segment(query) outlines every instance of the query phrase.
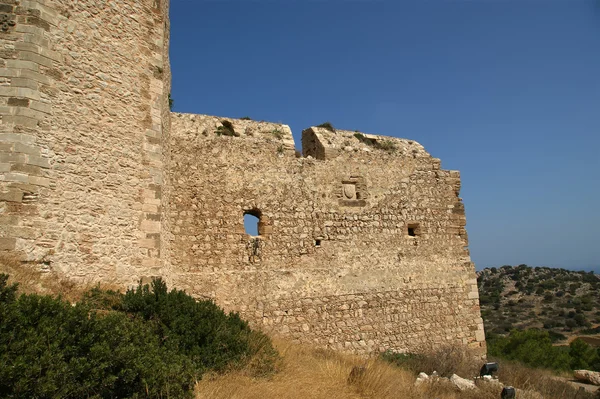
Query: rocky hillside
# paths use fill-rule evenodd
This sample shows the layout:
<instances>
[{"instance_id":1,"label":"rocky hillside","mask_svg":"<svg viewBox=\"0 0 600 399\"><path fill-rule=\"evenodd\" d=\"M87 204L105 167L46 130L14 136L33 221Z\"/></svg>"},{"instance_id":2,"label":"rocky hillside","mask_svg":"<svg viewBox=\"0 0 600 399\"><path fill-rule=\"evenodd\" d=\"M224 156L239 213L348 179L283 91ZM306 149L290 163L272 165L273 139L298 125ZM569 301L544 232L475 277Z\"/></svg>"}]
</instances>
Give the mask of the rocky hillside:
<instances>
[{"instance_id":1,"label":"rocky hillside","mask_svg":"<svg viewBox=\"0 0 600 399\"><path fill-rule=\"evenodd\" d=\"M526 265L487 268L477 273L482 314L487 335L506 334L512 329L541 328L549 331L552 337L558 342L575 336L600 334L600 278L592 272L576 272L568 270L543 267L530 267Z\"/></svg>"}]
</instances>

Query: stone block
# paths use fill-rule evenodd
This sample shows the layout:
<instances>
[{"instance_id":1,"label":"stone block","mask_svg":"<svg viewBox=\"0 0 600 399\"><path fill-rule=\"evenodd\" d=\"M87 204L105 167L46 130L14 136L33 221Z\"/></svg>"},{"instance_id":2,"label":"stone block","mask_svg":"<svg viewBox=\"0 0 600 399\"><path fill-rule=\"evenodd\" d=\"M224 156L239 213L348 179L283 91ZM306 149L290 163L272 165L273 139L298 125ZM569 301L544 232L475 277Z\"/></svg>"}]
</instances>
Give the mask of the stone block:
<instances>
[{"instance_id":1,"label":"stone block","mask_svg":"<svg viewBox=\"0 0 600 399\"><path fill-rule=\"evenodd\" d=\"M39 101L41 97L39 92L35 90L28 88L14 87L4 86L0 86L0 96L7 97L11 97L26 98Z\"/></svg>"},{"instance_id":2,"label":"stone block","mask_svg":"<svg viewBox=\"0 0 600 399\"><path fill-rule=\"evenodd\" d=\"M2 117L2 124L12 124L29 128L34 129L38 127L38 119L33 118L25 116L9 116L11 115Z\"/></svg>"},{"instance_id":3,"label":"stone block","mask_svg":"<svg viewBox=\"0 0 600 399\"><path fill-rule=\"evenodd\" d=\"M16 239L14 238L8 238L0 237L0 250L14 250L16 246Z\"/></svg>"},{"instance_id":4,"label":"stone block","mask_svg":"<svg viewBox=\"0 0 600 399\"><path fill-rule=\"evenodd\" d=\"M38 83L35 81L30 79L24 78L12 78L11 81L11 87L18 87L29 88L34 90L38 90L39 88Z\"/></svg>"},{"instance_id":5,"label":"stone block","mask_svg":"<svg viewBox=\"0 0 600 399\"><path fill-rule=\"evenodd\" d=\"M46 158L41 157L33 155L28 155L26 159L25 163L32 165L39 166L43 168L50 168L50 164L48 159Z\"/></svg>"},{"instance_id":6,"label":"stone block","mask_svg":"<svg viewBox=\"0 0 600 399\"><path fill-rule=\"evenodd\" d=\"M144 220L140 223L140 227L141 231L148 233L160 233L161 229L161 223L156 221Z\"/></svg>"},{"instance_id":7,"label":"stone block","mask_svg":"<svg viewBox=\"0 0 600 399\"><path fill-rule=\"evenodd\" d=\"M24 107L13 107L11 114L15 116L22 116L38 120L38 121L43 119L43 118L47 115L42 112L36 111L35 109Z\"/></svg>"},{"instance_id":8,"label":"stone block","mask_svg":"<svg viewBox=\"0 0 600 399\"><path fill-rule=\"evenodd\" d=\"M44 177L34 176L29 176L28 179L28 183L33 185L45 187L50 187L51 183L50 179Z\"/></svg>"},{"instance_id":9,"label":"stone block","mask_svg":"<svg viewBox=\"0 0 600 399\"><path fill-rule=\"evenodd\" d=\"M31 61L22 60L18 59L20 60L6 60L6 67L14 69L26 69L38 72L39 70L39 64L36 63Z\"/></svg>"},{"instance_id":10,"label":"stone block","mask_svg":"<svg viewBox=\"0 0 600 399\"><path fill-rule=\"evenodd\" d=\"M20 72L18 77L22 78L26 78L37 82L40 83L48 85L52 84L52 82L51 78L45 75L35 71L28 69L22 69L18 71Z\"/></svg>"},{"instance_id":11,"label":"stone block","mask_svg":"<svg viewBox=\"0 0 600 399\"><path fill-rule=\"evenodd\" d=\"M27 144L33 144L36 140L34 136L24 134L12 133L0 133L0 142L8 142L15 143L17 142Z\"/></svg>"},{"instance_id":12,"label":"stone block","mask_svg":"<svg viewBox=\"0 0 600 399\"><path fill-rule=\"evenodd\" d=\"M18 71L14 69L8 68L0 68L0 77L7 77L11 78L18 77Z\"/></svg>"},{"instance_id":13,"label":"stone block","mask_svg":"<svg viewBox=\"0 0 600 399\"><path fill-rule=\"evenodd\" d=\"M485 334L483 330L479 330L475 332L475 338L477 342L484 342L485 340Z\"/></svg>"},{"instance_id":14,"label":"stone block","mask_svg":"<svg viewBox=\"0 0 600 399\"><path fill-rule=\"evenodd\" d=\"M27 161L27 157L25 154L7 153L0 153L0 163L24 163Z\"/></svg>"},{"instance_id":15,"label":"stone block","mask_svg":"<svg viewBox=\"0 0 600 399\"><path fill-rule=\"evenodd\" d=\"M19 202L19 203L23 201L23 192L20 190L14 189L10 189L7 191L0 191L0 201L15 202Z\"/></svg>"},{"instance_id":16,"label":"stone block","mask_svg":"<svg viewBox=\"0 0 600 399\"><path fill-rule=\"evenodd\" d=\"M152 239L143 239L139 241L139 246L142 248L146 248L150 249L159 248L160 246L160 241Z\"/></svg>"},{"instance_id":17,"label":"stone block","mask_svg":"<svg viewBox=\"0 0 600 399\"><path fill-rule=\"evenodd\" d=\"M37 101L31 101L30 104L30 108L36 110L45 114L52 114L52 109L50 105Z\"/></svg>"},{"instance_id":18,"label":"stone block","mask_svg":"<svg viewBox=\"0 0 600 399\"><path fill-rule=\"evenodd\" d=\"M32 43L24 42L16 42L13 47L17 50L22 50L32 52L39 52L40 48L38 45Z\"/></svg>"},{"instance_id":19,"label":"stone block","mask_svg":"<svg viewBox=\"0 0 600 399\"><path fill-rule=\"evenodd\" d=\"M40 156L41 152L41 150L39 147L25 144L20 142L15 142L13 148L14 148L14 152L18 153L22 153L30 155Z\"/></svg>"},{"instance_id":20,"label":"stone block","mask_svg":"<svg viewBox=\"0 0 600 399\"><path fill-rule=\"evenodd\" d=\"M37 26L29 25L27 25L23 23L18 23L15 28L15 32L21 33L32 34L40 36L43 36L45 31L44 29Z\"/></svg>"},{"instance_id":21,"label":"stone block","mask_svg":"<svg viewBox=\"0 0 600 399\"><path fill-rule=\"evenodd\" d=\"M28 183L28 175L20 173L12 172L4 174L4 180L10 182L17 182Z\"/></svg>"}]
</instances>

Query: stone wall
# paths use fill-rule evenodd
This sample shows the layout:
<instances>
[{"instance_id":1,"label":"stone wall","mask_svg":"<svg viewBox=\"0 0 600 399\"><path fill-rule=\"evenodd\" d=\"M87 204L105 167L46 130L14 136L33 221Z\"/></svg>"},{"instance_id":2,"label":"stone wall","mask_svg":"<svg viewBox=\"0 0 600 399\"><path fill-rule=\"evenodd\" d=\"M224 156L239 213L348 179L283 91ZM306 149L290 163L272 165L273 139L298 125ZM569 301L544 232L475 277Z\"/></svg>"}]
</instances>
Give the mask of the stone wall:
<instances>
[{"instance_id":1,"label":"stone wall","mask_svg":"<svg viewBox=\"0 0 600 399\"><path fill-rule=\"evenodd\" d=\"M162 275L169 283L199 296L214 298L222 307L238 311L256 326L301 341L362 353L385 349L420 351L447 344L485 348L474 269L468 253L459 172L440 170L440 162L413 141L314 127L303 131L303 157L296 151L290 128L282 124L169 113L170 72L168 55L169 29L168 0L0 0L0 251L18 252L25 262L79 281L101 281L130 285L145 277ZM260 217L259 236L249 236L243 227L244 213Z\"/></svg>"},{"instance_id":2,"label":"stone wall","mask_svg":"<svg viewBox=\"0 0 600 399\"><path fill-rule=\"evenodd\" d=\"M82 280L107 280L131 282L143 275L160 274L161 195L163 163L163 134L168 133L167 91L170 84L170 71L168 67L168 1L146 0L107 1L103 0L0 0L0 14L5 22L0 32L3 56L0 62L0 207L0 249L19 251L26 261L40 264L47 269Z\"/></svg>"},{"instance_id":3,"label":"stone wall","mask_svg":"<svg viewBox=\"0 0 600 399\"><path fill-rule=\"evenodd\" d=\"M441 170L439 160L432 157L417 142L338 130L334 132L314 127L303 131L304 158L295 153L290 129L285 125L194 115L173 114L170 173L172 182L168 219L171 226L170 253L172 276L178 285L197 295L211 297L226 308L238 311L255 324L281 335L287 335L299 340L360 352L367 352L388 348L407 351L421 351L443 344L458 344L484 348L483 324L480 316L474 267L469 258L463 205L459 197L460 177L458 172ZM245 232L243 218L245 213L260 216L259 237L252 237Z\"/></svg>"}]
</instances>

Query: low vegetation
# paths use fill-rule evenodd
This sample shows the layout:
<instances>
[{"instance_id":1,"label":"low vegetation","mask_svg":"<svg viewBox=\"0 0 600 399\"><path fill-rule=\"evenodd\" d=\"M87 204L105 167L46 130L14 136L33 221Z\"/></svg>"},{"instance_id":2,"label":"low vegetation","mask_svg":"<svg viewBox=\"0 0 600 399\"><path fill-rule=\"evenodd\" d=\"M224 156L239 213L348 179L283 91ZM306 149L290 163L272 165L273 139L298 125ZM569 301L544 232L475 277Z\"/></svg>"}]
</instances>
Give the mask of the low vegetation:
<instances>
[{"instance_id":1,"label":"low vegetation","mask_svg":"<svg viewBox=\"0 0 600 399\"><path fill-rule=\"evenodd\" d=\"M488 339L488 355L504 359L517 361L532 367L564 371L583 369L600 371L600 350L593 347L580 339L573 340L568 346L554 346L549 332L535 329L522 331L514 330L507 336L493 336Z\"/></svg>"},{"instance_id":2,"label":"low vegetation","mask_svg":"<svg viewBox=\"0 0 600 399\"><path fill-rule=\"evenodd\" d=\"M334 133L336 132L335 128L334 127L331 123L327 121L319 125L317 125L317 127L324 128Z\"/></svg>"},{"instance_id":3,"label":"low vegetation","mask_svg":"<svg viewBox=\"0 0 600 399\"><path fill-rule=\"evenodd\" d=\"M333 398L348 399L395 399L400 398L423 399L499 399L501 389L497 384L480 384L478 390L459 392L454 385L441 382L416 386L415 381L418 371L438 369L448 376L454 373L473 379L481 366L481 360L474 359L470 354L453 349L449 349L427 355L415 356L387 353L378 358L369 359L277 340L274 345L282 356L278 372L268 378L254 378L242 369L230 373L206 375L196 386L197 399L256 399L273 398L302 399L329 399ZM591 399L596 396L586 392L578 392L577 388L546 371L533 369L513 362L502 362L499 377L504 383L524 390L518 397L522 399L539 399L541 393L545 399L562 399L566 398Z\"/></svg>"},{"instance_id":4,"label":"low vegetation","mask_svg":"<svg viewBox=\"0 0 600 399\"><path fill-rule=\"evenodd\" d=\"M282 140L284 137L284 133L282 130L278 129L274 129L271 131L271 135L278 140Z\"/></svg>"},{"instance_id":5,"label":"low vegetation","mask_svg":"<svg viewBox=\"0 0 600 399\"><path fill-rule=\"evenodd\" d=\"M221 125L216 128L215 133L218 136L226 136L239 137L239 133L235 132L234 126L233 126L232 122L231 122L227 120L221 120Z\"/></svg>"},{"instance_id":6,"label":"low vegetation","mask_svg":"<svg viewBox=\"0 0 600 399\"><path fill-rule=\"evenodd\" d=\"M530 267L525 265L485 269L478 273L478 280L482 315L485 325L486 333L493 335L505 335L513 329L522 329L536 328L548 331L552 340L566 342L582 335L596 334L600 331L597 327L600 323L600 302L597 294L600 289L600 278L592 272L576 272L563 269L556 269L544 267Z\"/></svg>"},{"instance_id":7,"label":"low vegetation","mask_svg":"<svg viewBox=\"0 0 600 399\"><path fill-rule=\"evenodd\" d=\"M468 379L477 375L482 362L471 353L455 348L447 348L432 354L416 355L387 352L376 358L367 359L277 340L274 346L266 336L253 330L235 314L226 314L210 301L198 301L181 291L171 290L159 279L121 293L113 287L77 285L41 272L39 265L30 265L2 255L0 259L0 273L10 273L12 280L5 274L0 274L0 397L75 398L271 398L413 398L417 399L498 398L500 387L492 384L478 384L478 390L460 392L452 385L442 381L415 386L415 378L419 372L447 377L455 373ZM521 329L491 331L488 336L488 359L500 361L499 381L523 390L518 398L563 398L592 399L592 393L579 391L565 379L573 369L600 370L600 351L576 335L596 334L599 328L590 323L570 331L540 326L536 329L521 327L535 324L535 315L527 313L530 319L520 318ZM485 310L500 310L516 297L515 291L547 313L556 308L545 305L561 303L567 294L556 296L557 301L543 300L548 291L556 293L565 287L574 312L592 320L596 305L594 301L576 300L591 295L597 287L596 276L588 273L558 272L558 281L550 281L550 271L541 268L530 273L520 267L479 273L480 291ZM486 318L486 328L494 328ZM570 342L564 341L570 333Z\"/></svg>"},{"instance_id":8,"label":"low vegetation","mask_svg":"<svg viewBox=\"0 0 600 399\"><path fill-rule=\"evenodd\" d=\"M362 143L385 151L392 152L396 151L397 148L395 143L390 140L380 140L372 139L367 137L361 133L357 132L353 135Z\"/></svg>"},{"instance_id":9,"label":"low vegetation","mask_svg":"<svg viewBox=\"0 0 600 399\"><path fill-rule=\"evenodd\" d=\"M18 294L18 285L9 283L7 275L1 274L0 282L0 397L11 398L181 398L192 397L195 383L207 372L223 372L245 366L257 375L273 372L277 354L264 334L253 331L236 313L227 315L211 301L198 301L181 291L168 289L162 280L154 280L151 285L141 285L124 293L97 288L89 291L75 304L59 297L35 294Z\"/></svg>"}]
</instances>

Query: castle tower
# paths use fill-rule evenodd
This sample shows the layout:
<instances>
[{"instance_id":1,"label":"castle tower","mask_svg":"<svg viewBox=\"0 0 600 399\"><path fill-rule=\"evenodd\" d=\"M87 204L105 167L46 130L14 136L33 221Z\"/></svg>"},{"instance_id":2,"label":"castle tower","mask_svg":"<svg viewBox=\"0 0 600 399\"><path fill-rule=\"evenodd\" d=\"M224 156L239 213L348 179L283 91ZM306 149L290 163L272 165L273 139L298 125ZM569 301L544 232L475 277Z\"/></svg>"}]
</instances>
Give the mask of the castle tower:
<instances>
[{"instance_id":1,"label":"castle tower","mask_svg":"<svg viewBox=\"0 0 600 399\"><path fill-rule=\"evenodd\" d=\"M0 250L16 251L26 261L81 280L99 280L132 283L141 276L160 273L161 213L165 144L169 131L169 111L170 71L168 59L168 0L0 0L0 40L2 51L0 64Z\"/></svg>"}]
</instances>

